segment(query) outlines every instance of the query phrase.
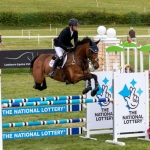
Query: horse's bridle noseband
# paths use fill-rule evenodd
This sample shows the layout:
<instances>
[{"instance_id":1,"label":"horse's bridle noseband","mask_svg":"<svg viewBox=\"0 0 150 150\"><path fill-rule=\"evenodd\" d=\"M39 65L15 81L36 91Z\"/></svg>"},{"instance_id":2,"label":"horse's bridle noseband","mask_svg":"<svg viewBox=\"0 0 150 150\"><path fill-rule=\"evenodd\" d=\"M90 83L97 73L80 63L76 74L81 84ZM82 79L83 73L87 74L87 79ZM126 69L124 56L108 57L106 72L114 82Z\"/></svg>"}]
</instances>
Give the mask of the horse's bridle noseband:
<instances>
[{"instance_id":1,"label":"horse's bridle noseband","mask_svg":"<svg viewBox=\"0 0 150 150\"><path fill-rule=\"evenodd\" d=\"M99 60L98 56L97 59L96 57L93 63L91 59L90 59L91 55L91 50L89 49L88 53L88 57L92 63L94 66L94 62L95 63L99 61Z\"/></svg>"}]
</instances>

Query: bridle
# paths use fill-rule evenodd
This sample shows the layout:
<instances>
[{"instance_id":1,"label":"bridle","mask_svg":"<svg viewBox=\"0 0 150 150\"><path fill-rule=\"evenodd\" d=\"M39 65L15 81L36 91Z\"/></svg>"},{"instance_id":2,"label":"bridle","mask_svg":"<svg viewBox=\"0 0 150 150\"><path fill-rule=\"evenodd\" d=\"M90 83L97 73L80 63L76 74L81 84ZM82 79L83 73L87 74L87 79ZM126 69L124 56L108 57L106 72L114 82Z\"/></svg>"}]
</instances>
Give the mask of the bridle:
<instances>
[{"instance_id":1,"label":"bridle","mask_svg":"<svg viewBox=\"0 0 150 150\"><path fill-rule=\"evenodd\" d=\"M79 58L80 63L78 64L75 59L74 57L74 53L72 53L72 61L68 64L67 65L65 68L72 65L76 65L75 64L81 67L83 71L88 67L90 62L91 62L92 66L93 65L98 62L99 62L99 58L98 57L93 60L95 61L92 61L92 53L94 53L89 47L88 49L88 53L87 58L80 58L80 55Z\"/></svg>"},{"instance_id":2,"label":"bridle","mask_svg":"<svg viewBox=\"0 0 150 150\"><path fill-rule=\"evenodd\" d=\"M92 51L91 49L88 49L88 57L90 60L93 66L96 62L99 62L99 58L98 57L93 60L95 61L92 61L92 55L91 57ZM93 51L93 53L94 53L94 52Z\"/></svg>"}]
</instances>

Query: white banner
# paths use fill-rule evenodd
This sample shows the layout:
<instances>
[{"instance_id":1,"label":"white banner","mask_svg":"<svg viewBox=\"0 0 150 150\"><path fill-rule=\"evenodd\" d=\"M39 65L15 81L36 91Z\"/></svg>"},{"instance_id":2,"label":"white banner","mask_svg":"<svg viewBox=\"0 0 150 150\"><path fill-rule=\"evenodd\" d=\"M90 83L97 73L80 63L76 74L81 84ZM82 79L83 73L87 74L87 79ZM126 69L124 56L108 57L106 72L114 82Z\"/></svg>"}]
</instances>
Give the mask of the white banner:
<instances>
[{"instance_id":1,"label":"white banner","mask_svg":"<svg viewBox=\"0 0 150 150\"><path fill-rule=\"evenodd\" d=\"M146 104L147 97L146 96L146 89L147 91L145 84L149 84L147 83L145 83L145 73L133 73L135 74L129 73L126 73L122 74L118 74L117 79L117 83L118 83L116 88L117 100L117 105L116 103L117 109L117 118L116 116L117 122L117 129L118 133L125 132L132 132L145 131L147 113Z\"/></svg>"},{"instance_id":2,"label":"white banner","mask_svg":"<svg viewBox=\"0 0 150 150\"><path fill-rule=\"evenodd\" d=\"M89 130L92 129L100 129L113 128L113 114L112 103L108 102L101 102L99 103L88 103L87 106L87 127ZM98 98L102 98L100 97L107 98L112 98L112 91L113 93L112 84L112 72L92 72L92 73L97 75L99 84L99 90L96 95L95 97ZM91 96L91 92L88 92L87 95L88 98L94 98L92 97ZM92 82L92 90L95 86L94 80L93 79Z\"/></svg>"}]
</instances>

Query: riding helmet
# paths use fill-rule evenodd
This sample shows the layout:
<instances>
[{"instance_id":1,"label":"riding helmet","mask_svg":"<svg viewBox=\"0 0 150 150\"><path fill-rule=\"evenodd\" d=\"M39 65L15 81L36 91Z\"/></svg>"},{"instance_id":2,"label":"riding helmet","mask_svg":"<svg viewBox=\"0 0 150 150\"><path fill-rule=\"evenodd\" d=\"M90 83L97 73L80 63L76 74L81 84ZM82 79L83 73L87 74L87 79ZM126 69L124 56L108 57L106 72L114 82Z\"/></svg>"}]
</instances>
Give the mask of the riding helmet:
<instances>
[{"instance_id":1,"label":"riding helmet","mask_svg":"<svg viewBox=\"0 0 150 150\"><path fill-rule=\"evenodd\" d=\"M68 23L69 25L70 26L71 25L76 26L80 25L78 24L78 20L74 18L73 18L71 19L70 19Z\"/></svg>"}]
</instances>

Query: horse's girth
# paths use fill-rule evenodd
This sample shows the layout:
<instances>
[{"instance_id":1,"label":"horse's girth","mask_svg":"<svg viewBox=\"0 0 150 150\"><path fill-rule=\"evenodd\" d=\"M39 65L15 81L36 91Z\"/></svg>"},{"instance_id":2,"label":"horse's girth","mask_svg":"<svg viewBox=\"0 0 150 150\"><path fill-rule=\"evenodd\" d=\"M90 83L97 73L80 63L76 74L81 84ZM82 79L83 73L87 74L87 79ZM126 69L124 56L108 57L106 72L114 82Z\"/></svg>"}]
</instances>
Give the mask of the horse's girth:
<instances>
[{"instance_id":1,"label":"horse's girth","mask_svg":"<svg viewBox=\"0 0 150 150\"><path fill-rule=\"evenodd\" d=\"M76 64L74 53L72 53L72 59L71 63L67 64L66 67Z\"/></svg>"}]
</instances>

